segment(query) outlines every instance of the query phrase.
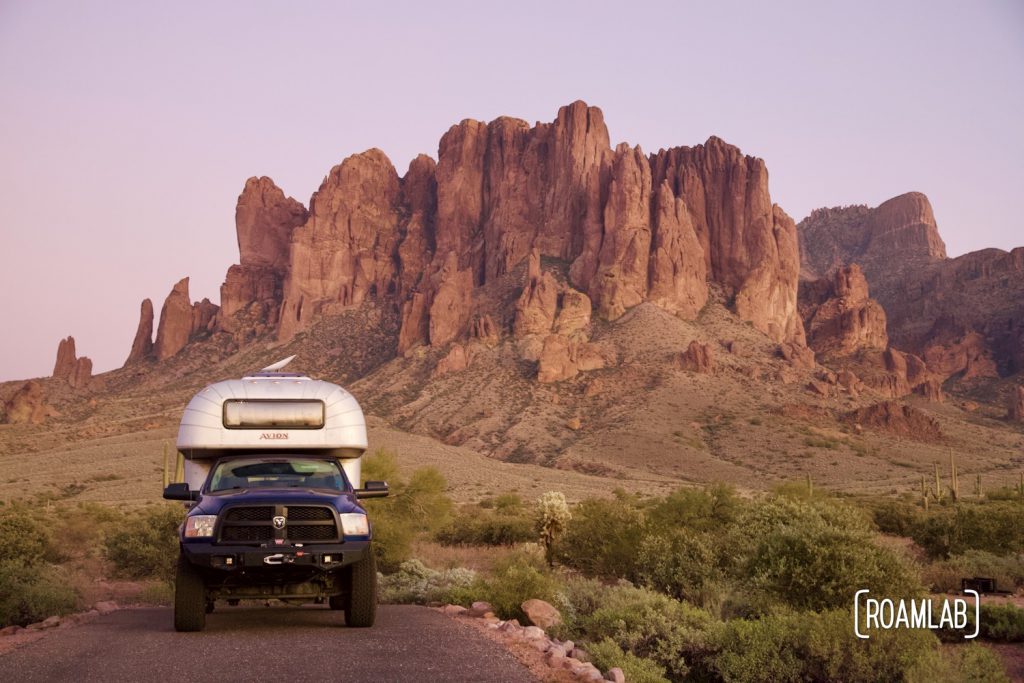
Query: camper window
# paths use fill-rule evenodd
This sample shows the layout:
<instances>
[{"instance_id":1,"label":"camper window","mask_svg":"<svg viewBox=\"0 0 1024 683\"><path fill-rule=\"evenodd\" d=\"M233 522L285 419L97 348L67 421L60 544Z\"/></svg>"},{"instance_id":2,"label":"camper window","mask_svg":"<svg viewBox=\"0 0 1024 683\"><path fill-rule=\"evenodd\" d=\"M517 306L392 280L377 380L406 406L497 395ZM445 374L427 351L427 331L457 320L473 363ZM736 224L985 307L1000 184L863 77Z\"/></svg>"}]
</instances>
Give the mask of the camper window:
<instances>
[{"instance_id":1,"label":"camper window","mask_svg":"<svg viewBox=\"0 0 1024 683\"><path fill-rule=\"evenodd\" d=\"M325 403L320 400L249 400L233 399L223 402L223 424L227 429L289 428L294 429L318 429L325 426Z\"/></svg>"}]
</instances>

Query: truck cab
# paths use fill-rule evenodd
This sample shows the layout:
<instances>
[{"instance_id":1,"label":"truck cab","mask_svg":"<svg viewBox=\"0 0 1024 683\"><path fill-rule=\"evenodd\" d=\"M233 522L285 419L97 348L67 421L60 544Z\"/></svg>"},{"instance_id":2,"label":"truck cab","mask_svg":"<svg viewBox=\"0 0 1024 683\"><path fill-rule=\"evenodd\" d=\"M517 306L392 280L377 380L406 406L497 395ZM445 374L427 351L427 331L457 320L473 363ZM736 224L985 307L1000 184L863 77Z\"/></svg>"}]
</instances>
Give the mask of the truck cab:
<instances>
[{"instance_id":1,"label":"truck cab","mask_svg":"<svg viewBox=\"0 0 1024 683\"><path fill-rule=\"evenodd\" d=\"M367 445L364 415L354 397L335 384L280 370L290 358L252 375L211 384L196 394L185 409L176 444L184 459L184 481L167 485L165 499L186 501L190 508L179 530L180 551L176 576L174 618L176 631L201 631L218 600L234 604L243 599L276 599L295 604L327 602L331 609L343 611L347 626L366 627L374 624L377 599L377 575L372 543L372 526L361 500L388 495L387 482L361 482L360 462Z\"/></svg>"}]
</instances>

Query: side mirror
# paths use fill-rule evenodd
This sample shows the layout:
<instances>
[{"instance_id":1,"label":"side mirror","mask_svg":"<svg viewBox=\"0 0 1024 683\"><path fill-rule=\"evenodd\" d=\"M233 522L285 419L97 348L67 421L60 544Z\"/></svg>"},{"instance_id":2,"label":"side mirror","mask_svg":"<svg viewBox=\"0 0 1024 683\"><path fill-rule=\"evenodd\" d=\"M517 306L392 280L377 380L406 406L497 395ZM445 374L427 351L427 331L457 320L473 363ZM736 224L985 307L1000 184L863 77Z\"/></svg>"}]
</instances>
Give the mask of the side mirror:
<instances>
[{"instance_id":1,"label":"side mirror","mask_svg":"<svg viewBox=\"0 0 1024 683\"><path fill-rule=\"evenodd\" d=\"M389 488L387 482L383 481L366 481L363 488L355 491L357 497L361 499L374 498L381 498L389 496Z\"/></svg>"},{"instance_id":2,"label":"side mirror","mask_svg":"<svg viewBox=\"0 0 1024 683\"><path fill-rule=\"evenodd\" d=\"M188 483L171 483L164 489L163 498L169 500L192 501L198 500L200 493L198 490L192 491L189 487Z\"/></svg>"}]
</instances>

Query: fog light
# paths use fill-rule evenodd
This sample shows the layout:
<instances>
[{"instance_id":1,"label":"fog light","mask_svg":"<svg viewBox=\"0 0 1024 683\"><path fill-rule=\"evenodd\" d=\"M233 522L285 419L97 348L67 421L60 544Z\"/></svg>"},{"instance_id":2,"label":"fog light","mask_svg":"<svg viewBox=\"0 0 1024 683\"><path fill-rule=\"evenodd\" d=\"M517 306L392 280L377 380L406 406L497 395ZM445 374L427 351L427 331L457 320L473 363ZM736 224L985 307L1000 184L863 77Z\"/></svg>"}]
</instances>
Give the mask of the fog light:
<instances>
[{"instance_id":1,"label":"fog light","mask_svg":"<svg viewBox=\"0 0 1024 683\"><path fill-rule=\"evenodd\" d=\"M330 563L333 561L331 555L324 555L323 557L323 561L325 564Z\"/></svg>"}]
</instances>

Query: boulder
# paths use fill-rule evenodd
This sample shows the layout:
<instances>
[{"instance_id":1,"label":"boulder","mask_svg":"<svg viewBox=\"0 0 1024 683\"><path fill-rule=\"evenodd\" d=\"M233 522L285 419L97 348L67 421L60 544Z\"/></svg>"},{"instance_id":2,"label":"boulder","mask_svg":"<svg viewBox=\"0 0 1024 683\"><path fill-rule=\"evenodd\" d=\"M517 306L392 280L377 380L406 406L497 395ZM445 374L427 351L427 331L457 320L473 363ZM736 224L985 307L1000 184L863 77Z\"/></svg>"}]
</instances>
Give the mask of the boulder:
<instances>
[{"instance_id":1,"label":"boulder","mask_svg":"<svg viewBox=\"0 0 1024 683\"><path fill-rule=\"evenodd\" d=\"M546 630L562 623L562 618L560 612L548 602L538 599L529 599L522 603L521 608L532 624Z\"/></svg>"},{"instance_id":2,"label":"boulder","mask_svg":"<svg viewBox=\"0 0 1024 683\"><path fill-rule=\"evenodd\" d=\"M580 333L585 334L590 325L592 308L591 300L587 295L572 288L566 288L561 297L559 310L554 325L554 332L561 335L570 336Z\"/></svg>"},{"instance_id":3,"label":"boulder","mask_svg":"<svg viewBox=\"0 0 1024 683\"><path fill-rule=\"evenodd\" d=\"M22 385L4 405L4 411L6 422L13 424L41 424L49 417L58 416L58 412L47 404L42 384L35 380L29 380Z\"/></svg>"},{"instance_id":4,"label":"boulder","mask_svg":"<svg viewBox=\"0 0 1024 683\"><path fill-rule=\"evenodd\" d=\"M709 344L703 343L693 339L685 352L681 353L678 359L678 365L684 370L704 374L714 374L715 370L715 358L713 349Z\"/></svg>"},{"instance_id":5,"label":"boulder","mask_svg":"<svg viewBox=\"0 0 1024 683\"><path fill-rule=\"evenodd\" d=\"M451 349L447 355L439 361L432 374L432 377L439 377L452 372L457 372L465 369L469 363L469 358L465 346L457 343L452 345Z\"/></svg>"}]
</instances>

